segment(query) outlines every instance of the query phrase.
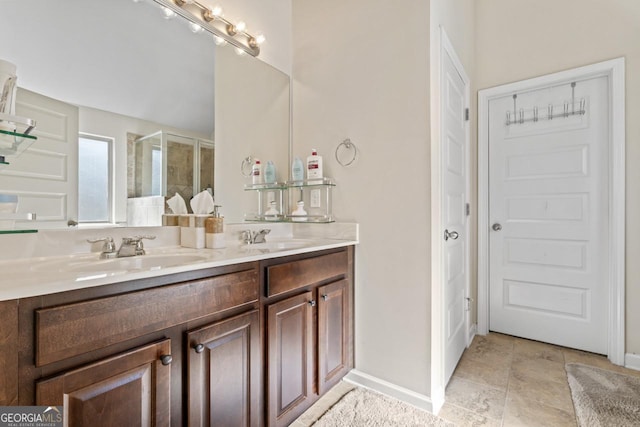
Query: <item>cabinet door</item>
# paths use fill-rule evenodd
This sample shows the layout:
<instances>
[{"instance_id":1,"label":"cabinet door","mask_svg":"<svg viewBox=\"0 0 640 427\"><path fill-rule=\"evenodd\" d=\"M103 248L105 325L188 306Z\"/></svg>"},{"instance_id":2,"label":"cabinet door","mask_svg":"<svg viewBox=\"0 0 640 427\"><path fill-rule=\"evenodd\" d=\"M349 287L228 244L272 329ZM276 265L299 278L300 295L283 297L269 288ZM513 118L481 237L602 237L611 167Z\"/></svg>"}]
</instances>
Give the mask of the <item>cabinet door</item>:
<instances>
[{"instance_id":1,"label":"cabinet door","mask_svg":"<svg viewBox=\"0 0 640 427\"><path fill-rule=\"evenodd\" d=\"M348 291L348 283L345 279L319 288L318 289L318 391L321 396L345 375L348 370L349 350L349 329L350 307Z\"/></svg>"},{"instance_id":2,"label":"cabinet door","mask_svg":"<svg viewBox=\"0 0 640 427\"><path fill-rule=\"evenodd\" d=\"M288 425L303 412L312 397L313 389L313 312L312 308L315 302L310 291L267 306L268 309L268 425L273 426Z\"/></svg>"},{"instance_id":3,"label":"cabinet door","mask_svg":"<svg viewBox=\"0 0 640 427\"><path fill-rule=\"evenodd\" d=\"M62 374L36 384L36 405L64 406L65 425L72 426L170 426L170 363L171 341L167 339Z\"/></svg>"},{"instance_id":4,"label":"cabinet door","mask_svg":"<svg viewBox=\"0 0 640 427\"><path fill-rule=\"evenodd\" d=\"M203 327L188 333L188 415L188 426L260 426L260 399L262 358L261 353L259 315L256 310L239 316Z\"/></svg>"}]
</instances>

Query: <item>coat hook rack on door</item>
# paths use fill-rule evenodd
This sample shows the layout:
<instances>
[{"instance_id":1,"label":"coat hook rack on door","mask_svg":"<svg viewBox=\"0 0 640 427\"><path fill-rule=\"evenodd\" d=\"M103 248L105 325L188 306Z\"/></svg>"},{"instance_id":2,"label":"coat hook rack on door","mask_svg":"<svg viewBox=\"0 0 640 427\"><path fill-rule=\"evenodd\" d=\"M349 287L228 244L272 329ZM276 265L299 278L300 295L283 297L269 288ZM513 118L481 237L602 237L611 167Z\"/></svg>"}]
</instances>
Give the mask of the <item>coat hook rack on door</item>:
<instances>
[{"instance_id":1,"label":"coat hook rack on door","mask_svg":"<svg viewBox=\"0 0 640 427\"><path fill-rule=\"evenodd\" d=\"M540 116L538 107L536 106L528 110L521 108L517 109L517 94L513 94L513 111L507 111L505 125L510 126L516 124L523 124L527 122L537 122L541 119L552 120L555 118L567 118L579 115L581 116L586 114L586 102L585 98L581 98L577 103L575 96L576 81L571 83L571 101L558 106L551 104L547 105L547 112L546 116ZM555 113L553 112L561 109L562 113ZM579 108L576 110L576 105Z\"/></svg>"}]
</instances>

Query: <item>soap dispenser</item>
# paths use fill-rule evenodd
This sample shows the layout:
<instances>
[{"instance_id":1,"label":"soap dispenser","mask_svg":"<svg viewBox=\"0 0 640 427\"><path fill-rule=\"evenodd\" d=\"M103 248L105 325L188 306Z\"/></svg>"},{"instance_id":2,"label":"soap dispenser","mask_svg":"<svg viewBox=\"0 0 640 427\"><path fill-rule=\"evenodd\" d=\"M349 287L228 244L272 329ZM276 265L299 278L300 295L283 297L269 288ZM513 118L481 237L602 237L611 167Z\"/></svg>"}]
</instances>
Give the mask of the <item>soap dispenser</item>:
<instances>
[{"instance_id":1,"label":"soap dispenser","mask_svg":"<svg viewBox=\"0 0 640 427\"><path fill-rule=\"evenodd\" d=\"M307 220L306 215L307 217L307 213L304 209L304 201L301 200L297 202L297 208L293 211L291 215L292 217L292 221L298 222L302 222Z\"/></svg>"},{"instance_id":2,"label":"soap dispenser","mask_svg":"<svg viewBox=\"0 0 640 427\"><path fill-rule=\"evenodd\" d=\"M206 219L205 223L206 237L206 248L216 249L225 247L224 228L223 218L219 211L220 205L214 205L213 216Z\"/></svg>"}]
</instances>

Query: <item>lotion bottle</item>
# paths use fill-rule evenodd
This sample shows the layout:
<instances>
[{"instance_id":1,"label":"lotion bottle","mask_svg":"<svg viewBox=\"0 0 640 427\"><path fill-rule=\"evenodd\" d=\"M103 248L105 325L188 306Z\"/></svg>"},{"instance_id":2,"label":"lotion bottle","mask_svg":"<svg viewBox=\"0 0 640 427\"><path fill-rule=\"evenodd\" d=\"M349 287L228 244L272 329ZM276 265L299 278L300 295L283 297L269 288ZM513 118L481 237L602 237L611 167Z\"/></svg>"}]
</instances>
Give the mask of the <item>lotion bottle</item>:
<instances>
[{"instance_id":1,"label":"lotion bottle","mask_svg":"<svg viewBox=\"0 0 640 427\"><path fill-rule=\"evenodd\" d=\"M291 217L292 215L292 221L300 222L302 221L306 221L307 212L304 209L304 201L299 201L298 200L296 209L292 212Z\"/></svg>"},{"instance_id":2,"label":"lotion bottle","mask_svg":"<svg viewBox=\"0 0 640 427\"><path fill-rule=\"evenodd\" d=\"M262 170L262 166L259 159L256 159L254 164L252 167L252 183L255 184L262 184L263 182Z\"/></svg>"},{"instance_id":3,"label":"lotion bottle","mask_svg":"<svg viewBox=\"0 0 640 427\"><path fill-rule=\"evenodd\" d=\"M323 164L322 157L318 155L316 149L312 149L312 154L307 157L307 180L315 180L322 179L323 175Z\"/></svg>"}]
</instances>

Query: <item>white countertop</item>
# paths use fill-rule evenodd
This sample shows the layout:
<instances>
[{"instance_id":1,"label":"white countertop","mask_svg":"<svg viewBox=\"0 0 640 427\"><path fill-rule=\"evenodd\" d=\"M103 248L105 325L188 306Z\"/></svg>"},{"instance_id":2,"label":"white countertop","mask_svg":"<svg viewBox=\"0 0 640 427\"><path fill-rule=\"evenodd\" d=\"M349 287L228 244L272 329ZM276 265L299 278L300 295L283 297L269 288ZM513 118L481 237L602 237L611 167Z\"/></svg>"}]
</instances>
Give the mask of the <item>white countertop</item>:
<instances>
[{"instance_id":1,"label":"white countertop","mask_svg":"<svg viewBox=\"0 0 640 427\"><path fill-rule=\"evenodd\" d=\"M305 253L353 245L358 243L357 239L313 238L272 239L265 244L246 245L234 243L223 249L192 249L175 246L156 247L148 249L146 255L108 260L99 260L99 253L75 254L71 255L38 257L0 261L0 301L44 295L55 293L177 273Z\"/></svg>"}]
</instances>

